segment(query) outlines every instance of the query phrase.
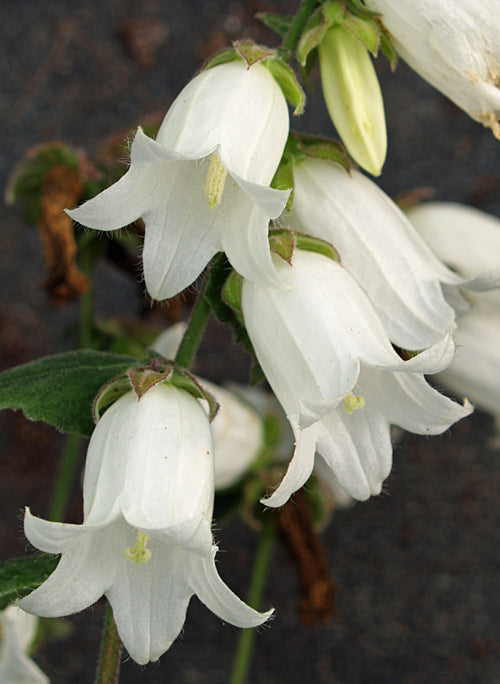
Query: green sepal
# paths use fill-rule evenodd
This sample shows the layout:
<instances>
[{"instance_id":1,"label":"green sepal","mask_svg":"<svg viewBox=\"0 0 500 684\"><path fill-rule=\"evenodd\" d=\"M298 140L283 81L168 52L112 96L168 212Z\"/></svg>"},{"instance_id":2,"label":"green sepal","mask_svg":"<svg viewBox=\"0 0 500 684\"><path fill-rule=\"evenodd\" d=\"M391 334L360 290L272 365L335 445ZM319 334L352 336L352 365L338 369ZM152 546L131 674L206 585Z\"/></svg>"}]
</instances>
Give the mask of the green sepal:
<instances>
[{"instance_id":1,"label":"green sepal","mask_svg":"<svg viewBox=\"0 0 500 684\"><path fill-rule=\"evenodd\" d=\"M29 420L42 420L53 425L62 432L74 432L88 436L92 433L94 426L92 406L95 397L106 383L131 367L137 365L137 359L129 356L89 350L77 350L39 359L8 370L0 374L0 409L20 409Z\"/></svg>"},{"instance_id":2,"label":"green sepal","mask_svg":"<svg viewBox=\"0 0 500 684\"><path fill-rule=\"evenodd\" d=\"M296 243L295 237L293 232L286 228L279 228L270 231L269 236L270 251L276 254L287 262L291 267L293 253Z\"/></svg>"},{"instance_id":3,"label":"green sepal","mask_svg":"<svg viewBox=\"0 0 500 684\"><path fill-rule=\"evenodd\" d=\"M42 584L56 568L60 557L44 554L39 554L34 556L12 559L4 561L0 563L0 610L4 609L11 603L16 600L25 596Z\"/></svg>"},{"instance_id":4,"label":"green sepal","mask_svg":"<svg viewBox=\"0 0 500 684\"><path fill-rule=\"evenodd\" d=\"M296 248L305 251L315 252L316 253L321 254L331 259L336 262L340 263L340 256L338 252L331 243L316 237L311 236L300 232L295 232Z\"/></svg>"},{"instance_id":5,"label":"green sepal","mask_svg":"<svg viewBox=\"0 0 500 684\"><path fill-rule=\"evenodd\" d=\"M268 69L281 88L286 99L294 108L294 115L301 115L304 111L306 100L306 95L299 83L295 73L291 67L280 57L275 54L266 58L263 63Z\"/></svg>"},{"instance_id":6,"label":"green sepal","mask_svg":"<svg viewBox=\"0 0 500 684\"><path fill-rule=\"evenodd\" d=\"M242 59L241 55L237 51L234 47L223 50L212 57L208 59L202 67L200 71L204 71L220 65L230 63Z\"/></svg>"},{"instance_id":7,"label":"green sepal","mask_svg":"<svg viewBox=\"0 0 500 684\"><path fill-rule=\"evenodd\" d=\"M344 27L351 31L354 36L375 56L377 55L380 43L380 38L381 30L377 21L373 18L356 16L351 14L346 14L341 23Z\"/></svg>"},{"instance_id":8,"label":"green sepal","mask_svg":"<svg viewBox=\"0 0 500 684\"><path fill-rule=\"evenodd\" d=\"M311 157L328 160L340 164L348 173L351 169L351 161L342 144L338 141L328 139L314 136L304 135L296 135L296 150L302 153L302 159L306 157ZM296 155L297 162L300 158L299 155Z\"/></svg>"},{"instance_id":9,"label":"green sepal","mask_svg":"<svg viewBox=\"0 0 500 684\"><path fill-rule=\"evenodd\" d=\"M399 56L391 40L386 32L382 29L380 32L380 50L389 61L392 72L396 69L399 57Z\"/></svg>"},{"instance_id":10,"label":"green sepal","mask_svg":"<svg viewBox=\"0 0 500 684\"><path fill-rule=\"evenodd\" d=\"M165 382L169 382L173 376L173 362L168 362L155 364L154 360L151 365L132 368L128 369L126 375L131 386L138 398L140 400L145 393L160 383Z\"/></svg>"},{"instance_id":11,"label":"green sepal","mask_svg":"<svg viewBox=\"0 0 500 684\"><path fill-rule=\"evenodd\" d=\"M171 378L170 383L177 388L184 390L196 398L207 401L209 408L209 417L210 423L215 417L219 409L219 405L214 396L207 390L203 386L193 375L186 370L175 367Z\"/></svg>"},{"instance_id":12,"label":"green sepal","mask_svg":"<svg viewBox=\"0 0 500 684\"><path fill-rule=\"evenodd\" d=\"M108 381L99 391L94 400L92 412L94 422L97 423L104 411L108 408L125 394L132 390L130 379L125 375L121 375Z\"/></svg>"},{"instance_id":13,"label":"green sepal","mask_svg":"<svg viewBox=\"0 0 500 684\"><path fill-rule=\"evenodd\" d=\"M241 313L242 309L242 295L243 277L235 271L233 270L225 282L222 292L222 296L225 303L229 306L236 312Z\"/></svg>"},{"instance_id":14,"label":"green sepal","mask_svg":"<svg viewBox=\"0 0 500 684\"><path fill-rule=\"evenodd\" d=\"M340 23L345 13L345 8L343 3L335 0L328 0L317 9L311 16L305 26L297 47L296 55L299 62L302 66L305 66L309 55L322 41L328 29L337 24Z\"/></svg>"},{"instance_id":15,"label":"green sepal","mask_svg":"<svg viewBox=\"0 0 500 684\"><path fill-rule=\"evenodd\" d=\"M265 12L260 12L254 16L274 32L283 38L287 35L294 18L294 15L288 15L286 16L275 13Z\"/></svg>"},{"instance_id":16,"label":"green sepal","mask_svg":"<svg viewBox=\"0 0 500 684\"><path fill-rule=\"evenodd\" d=\"M242 40L233 42L234 48L240 57L247 63L248 67L267 59L276 56L276 50L262 45L257 44L251 40Z\"/></svg>"}]
</instances>

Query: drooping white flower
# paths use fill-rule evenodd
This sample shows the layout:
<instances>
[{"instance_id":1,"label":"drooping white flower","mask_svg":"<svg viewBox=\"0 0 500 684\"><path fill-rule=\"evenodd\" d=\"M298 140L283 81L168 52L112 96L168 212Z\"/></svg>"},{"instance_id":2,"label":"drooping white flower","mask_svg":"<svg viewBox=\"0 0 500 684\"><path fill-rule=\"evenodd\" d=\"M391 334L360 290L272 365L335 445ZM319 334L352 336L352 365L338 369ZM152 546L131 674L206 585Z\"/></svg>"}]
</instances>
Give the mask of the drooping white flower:
<instances>
[{"instance_id":1,"label":"drooping white flower","mask_svg":"<svg viewBox=\"0 0 500 684\"><path fill-rule=\"evenodd\" d=\"M475 289L497 287L500 283L499 272L467 280L450 271L434 254L394 202L368 178L353 169L349 174L339 165L320 159L308 158L294 164L294 200L292 208L294 226L307 233L332 243L339 253L342 264L357 281L368 295L392 342L405 349L418 350L434 345L446 334L455 329L455 308L463 308L464 302L458 290L459 286Z\"/></svg>"},{"instance_id":2,"label":"drooping white flower","mask_svg":"<svg viewBox=\"0 0 500 684\"><path fill-rule=\"evenodd\" d=\"M248 607L230 591L218 575L214 560L217 547L213 545L210 526L213 501L213 448L208 419L200 403L186 392L162 383L150 389L138 399L134 392L126 393L106 411L98 423L90 441L84 477L84 523L80 525L49 522L25 512L25 534L32 544L45 552L62 554L57 568L41 586L18 603L22 608L37 615L57 617L77 612L89 606L105 594L110 602L121 639L133 659L141 664L156 660L167 650L182 628L190 597L194 594L222 619L241 627L257 626L269 617L270 612L261 614Z\"/></svg>"},{"instance_id":3,"label":"drooping white flower","mask_svg":"<svg viewBox=\"0 0 500 684\"><path fill-rule=\"evenodd\" d=\"M243 400L237 393L201 378L197 378L200 383L215 399L219 405L219 410L210 425L214 443L214 486L216 491L227 488L237 483L248 470L261 451L264 441L264 431L262 418L251 406L249 402ZM164 331L154 342L153 348L169 360L174 358L186 327L184 323L177 323Z\"/></svg>"},{"instance_id":4,"label":"drooping white flower","mask_svg":"<svg viewBox=\"0 0 500 684\"><path fill-rule=\"evenodd\" d=\"M380 492L381 486L390 469L391 457L390 424L396 424L408 430L430 434L443 431L452 423L470 412L470 406L461 407L428 387L422 374L435 372L449 365L453 355L453 342L448 334L436 345L405 362L396 354L368 298L342 266L323 255L295 249L291 266L276 257L275 265L288 289L275 289L245 280L242 291L242 308L246 327L260 364L272 388L284 409L295 433L296 451L284 479L276 491L265 503L272 506L282 505L294 491L304 484L312 472L316 449L327 462L344 489L355 498L364 499Z\"/></svg>"},{"instance_id":5,"label":"drooping white flower","mask_svg":"<svg viewBox=\"0 0 500 684\"><path fill-rule=\"evenodd\" d=\"M500 14L496 0L395 0L365 0L365 4L382 15L381 20L389 32L400 55L413 69L465 111L474 119L492 128L496 137L500 137Z\"/></svg>"},{"instance_id":6,"label":"drooping white flower","mask_svg":"<svg viewBox=\"0 0 500 684\"><path fill-rule=\"evenodd\" d=\"M341 26L336 26L328 30L318 49L323 93L330 116L346 148L357 163L373 175L379 176L385 160L387 148L387 136L383 100L377 76L370 56L366 48L350 30Z\"/></svg>"},{"instance_id":7,"label":"drooping white flower","mask_svg":"<svg viewBox=\"0 0 500 684\"><path fill-rule=\"evenodd\" d=\"M267 68L257 63L249 68L242 60L216 66L200 73L179 94L166 116L155 141L147 137L139 127L132 145L130 169L119 181L69 214L78 223L101 230L114 230L125 226L142 216L146 225L143 258L147 290L154 299L164 299L174 296L193 282L216 252L224 250L234 268L247 278L278 284L271 261L268 240L268 222L282 212L289 193L268 187L280 161L288 133L289 122L287 105L281 89Z\"/></svg>"},{"instance_id":8,"label":"drooping white flower","mask_svg":"<svg viewBox=\"0 0 500 684\"><path fill-rule=\"evenodd\" d=\"M0 612L0 681L4 684L48 684L49 679L29 657L27 653L34 639L38 621L36 617L28 614L16 606L12 605Z\"/></svg>"},{"instance_id":9,"label":"drooping white flower","mask_svg":"<svg viewBox=\"0 0 500 684\"><path fill-rule=\"evenodd\" d=\"M457 352L453 361L447 369L438 375L438 381L460 396L467 396L478 406L500 417L500 291L476 294L469 293L470 310L459 322L456 337ZM500 266L500 219L472 207L448 202L428 202L410 209L407 215L428 244L443 261L463 276L469 277L475 272L497 270Z\"/></svg>"}]
</instances>

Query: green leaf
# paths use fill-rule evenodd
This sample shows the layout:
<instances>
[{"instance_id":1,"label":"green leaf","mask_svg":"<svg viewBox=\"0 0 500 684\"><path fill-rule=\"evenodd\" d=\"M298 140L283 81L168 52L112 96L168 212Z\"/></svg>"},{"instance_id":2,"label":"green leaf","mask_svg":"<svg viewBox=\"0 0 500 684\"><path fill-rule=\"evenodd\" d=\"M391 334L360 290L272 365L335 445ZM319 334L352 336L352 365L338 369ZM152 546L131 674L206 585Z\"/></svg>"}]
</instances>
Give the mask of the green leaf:
<instances>
[{"instance_id":1,"label":"green leaf","mask_svg":"<svg viewBox=\"0 0 500 684\"><path fill-rule=\"evenodd\" d=\"M58 563L59 557L51 556L44 554L34 556L8 560L0 563L0 610L2 610L13 601L26 595L35 589L46 580L49 575L54 571Z\"/></svg>"},{"instance_id":2,"label":"green leaf","mask_svg":"<svg viewBox=\"0 0 500 684\"><path fill-rule=\"evenodd\" d=\"M8 370L0 374L0 409L21 409L29 420L42 420L53 425L59 430L65 432L75 432L85 435L90 435L94 427L92 412L93 401L101 388L111 379L127 371L130 366L137 366L137 359L133 357L89 350L77 350L39 359Z\"/></svg>"},{"instance_id":3,"label":"green leaf","mask_svg":"<svg viewBox=\"0 0 500 684\"><path fill-rule=\"evenodd\" d=\"M286 16L274 13L264 12L260 12L255 15L255 17L266 25L266 26L279 35L284 38L287 34L294 19L294 15Z\"/></svg>"}]
</instances>

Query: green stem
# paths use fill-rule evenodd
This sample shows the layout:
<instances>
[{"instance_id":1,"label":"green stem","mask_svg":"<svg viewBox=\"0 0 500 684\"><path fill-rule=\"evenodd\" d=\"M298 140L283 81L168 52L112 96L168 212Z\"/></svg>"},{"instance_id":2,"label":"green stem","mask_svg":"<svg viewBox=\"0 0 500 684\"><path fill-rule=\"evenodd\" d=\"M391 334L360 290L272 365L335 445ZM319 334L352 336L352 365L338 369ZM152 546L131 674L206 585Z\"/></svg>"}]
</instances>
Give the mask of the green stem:
<instances>
[{"instance_id":1,"label":"green stem","mask_svg":"<svg viewBox=\"0 0 500 684\"><path fill-rule=\"evenodd\" d=\"M221 269L225 269L227 262L223 253L216 256L205 279L197 300L194 306L182 340L176 355L175 360L179 365L185 368L189 368L195 356L202 339L211 311L211 306L207 296L207 291L210 286L211 282Z\"/></svg>"},{"instance_id":2,"label":"green stem","mask_svg":"<svg viewBox=\"0 0 500 684\"><path fill-rule=\"evenodd\" d=\"M286 35L281 47L285 51L292 55L297 47L302 31L307 21L315 9L318 2L318 0L303 0Z\"/></svg>"},{"instance_id":3,"label":"green stem","mask_svg":"<svg viewBox=\"0 0 500 684\"><path fill-rule=\"evenodd\" d=\"M68 436L59 462L55 486L52 496L51 506L49 513L49 519L58 522L62 521L64 517L79 464L79 456L84 439L79 434L71 433Z\"/></svg>"},{"instance_id":4,"label":"green stem","mask_svg":"<svg viewBox=\"0 0 500 684\"><path fill-rule=\"evenodd\" d=\"M95 680L95 684L117 684L119 676L120 664L122 645L115 623L111 606L108 604L101 646L100 658Z\"/></svg>"},{"instance_id":5,"label":"green stem","mask_svg":"<svg viewBox=\"0 0 500 684\"><path fill-rule=\"evenodd\" d=\"M247 600L248 604L258 611L266 582L271 559L275 536L275 525L270 521L265 525L258 544ZM255 627L241 630L230 680L230 684L244 684L247 678L250 665L256 632Z\"/></svg>"}]
</instances>

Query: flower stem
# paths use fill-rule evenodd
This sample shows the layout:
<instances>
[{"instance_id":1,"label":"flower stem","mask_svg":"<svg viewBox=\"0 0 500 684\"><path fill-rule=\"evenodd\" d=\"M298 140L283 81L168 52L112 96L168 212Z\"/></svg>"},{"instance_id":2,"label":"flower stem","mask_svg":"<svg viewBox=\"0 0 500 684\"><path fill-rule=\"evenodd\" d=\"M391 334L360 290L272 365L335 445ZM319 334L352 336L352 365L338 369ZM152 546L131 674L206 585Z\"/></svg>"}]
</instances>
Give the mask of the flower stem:
<instances>
[{"instance_id":1,"label":"flower stem","mask_svg":"<svg viewBox=\"0 0 500 684\"><path fill-rule=\"evenodd\" d=\"M219 254L215 258L206 277L193 309L185 332L175 358L175 361L181 366L185 368L189 368L195 356L202 339L211 311L211 306L207 296L207 291L210 286L211 280L216 277L219 271L226 268L227 263L224 254Z\"/></svg>"},{"instance_id":2,"label":"flower stem","mask_svg":"<svg viewBox=\"0 0 500 684\"><path fill-rule=\"evenodd\" d=\"M275 537L275 525L270 521L265 524L258 544L247 601L248 605L258 610L260 605L270 564ZM241 630L231 676L230 684L245 684L250 666L256 631L255 627Z\"/></svg>"},{"instance_id":3,"label":"flower stem","mask_svg":"<svg viewBox=\"0 0 500 684\"><path fill-rule=\"evenodd\" d=\"M281 49L286 52L291 56L295 50L299 41L302 31L307 21L315 9L318 2L318 0L302 0L302 2L285 37L282 44Z\"/></svg>"},{"instance_id":4,"label":"flower stem","mask_svg":"<svg viewBox=\"0 0 500 684\"><path fill-rule=\"evenodd\" d=\"M95 680L95 684L115 684L118 682L120 666L120 661L122 649L122 644L115 623L111 606L108 604L101 645L101 653Z\"/></svg>"}]
</instances>

